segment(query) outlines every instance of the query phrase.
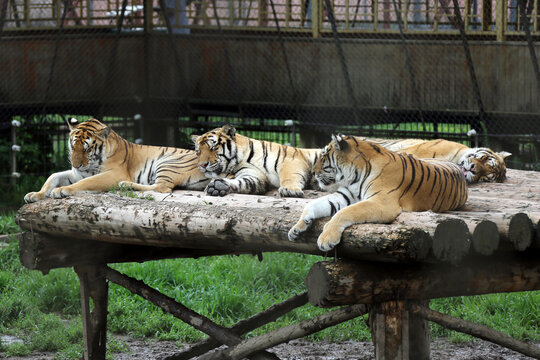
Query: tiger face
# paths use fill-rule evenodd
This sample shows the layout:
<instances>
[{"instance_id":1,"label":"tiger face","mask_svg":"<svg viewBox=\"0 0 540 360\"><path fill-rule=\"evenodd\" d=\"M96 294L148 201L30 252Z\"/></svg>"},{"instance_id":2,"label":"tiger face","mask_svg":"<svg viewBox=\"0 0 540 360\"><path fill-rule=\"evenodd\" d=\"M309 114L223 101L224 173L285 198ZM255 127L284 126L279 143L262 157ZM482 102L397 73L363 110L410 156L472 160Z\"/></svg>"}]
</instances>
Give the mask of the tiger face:
<instances>
[{"instance_id":1,"label":"tiger face","mask_svg":"<svg viewBox=\"0 0 540 360\"><path fill-rule=\"evenodd\" d=\"M505 151L497 153L487 148L474 148L464 154L458 164L462 169L468 183L483 182L503 182L506 177L506 168L504 159L512 154Z\"/></svg>"},{"instance_id":2,"label":"tiger face","mask_svg":"<svg viewBox=\"0 0 540 360\"><path fill-rule=\"evenodd\" d=\"M219 178L221 174L229 174L237 163L235 162L237 150L235 139L236 132L234 127L226 125L221 128L215 129L201 136L193 135L191 138L195 146L195 151L198 157L198 166L205 176L209 178Z\"/></svg>"},{"instance_id":3,"label":"tiger face","mask_svg":"<svg viewBox=\"0 0 540 360\"><path fill-rule=\"evenodd\" d=\"M70 155L70 160L73 168L82 173L89 173L94 174L98 172L102 163L106 160L106 144L107 138L110 132L110 128L95 119L91 119L82 123L78 123L77 119L71 118L68 122L70 129L69 149Z\"/></svg>"},{"instance_id":4,"label":"tiger face","mask_svg":"<svg viewBox=\"0 0 540 360\"><path fill-rule=\"evenodd\" d=\"M337 135L332 135L332 141L322 149L320 156L315 163L313 169L313 175L319 186L322 190L330 192L335 190L338 186L345 186L355 175L354 165L352 159L349 159L349 152L347 151L351 145L347 141L350 137L341 134Z\"/></svg>"}]
</instances>

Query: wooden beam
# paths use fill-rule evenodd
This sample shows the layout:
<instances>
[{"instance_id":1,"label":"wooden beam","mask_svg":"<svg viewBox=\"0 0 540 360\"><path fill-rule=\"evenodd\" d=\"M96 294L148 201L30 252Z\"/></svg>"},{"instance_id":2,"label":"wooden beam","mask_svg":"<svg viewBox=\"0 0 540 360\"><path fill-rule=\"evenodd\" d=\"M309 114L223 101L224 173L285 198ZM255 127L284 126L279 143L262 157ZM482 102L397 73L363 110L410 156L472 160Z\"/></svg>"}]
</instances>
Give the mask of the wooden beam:
<instances>
[{"instance_id":1,"label":"wooden beam","mask_svg":"<svg viewBox=\"0 0 540 360\"><path fill-rule=\"evenodd\" d=\"M486 340L504 347L518 352L536 359L540 359L540 346L517 340L505 334L489 328L483 325L477 324L437 312L425 307L414 304L410 304L410 310L418 316L426 320L438 323L440 325L449 329L464 333Z\"/></svg>"},{"instance_id":2,"label":"wooden beam","mask_svg":"<svg viewBox=\"0 0 540 360\"><path fill-rule=\"evenodd\" d=\"M161 247L111 243L73 238L52 237L39 233L25 232L20 235L20 262L29 269L41 271L45 273L55 268L112 263L131 262L139 262L162 259L175 258L195 258L205 256L221 255L230 254L230 251L218 251Z\"/></svg>"},{"instance_id":3,"label":"wooden beam","mask_svg":"<svg viewBox=\"0 0 540 360\"><path fill-rule=\"evenodd\" d=\"M242 340L239 336L230 330L215 323L171 298L150 287L143 282L129 277L118 272L106 266L100 266L101 273L110 281L125 288L133 293L138 295L179 319L190 325L196 329L214 338L220 342L227 345L232 346L239 344ZM277 359L276 355L263 351L250 357L250 359L271 360Z\"/></svg>"},{"instance_id":4,"label":"wooden beam","mask_svg":"<svg viewBox=\"0 0 540 360\"><path fill-rule=\"evenodd\" d=\"M375 348L376 359L381 360L406 360L410 359L419 360L430 360L430 343L429 326L427 321L408 311L407 307L409 303L418 304L418 301L390 301L374 304L371 308L369 322Z\"/></svg>"},{"instance_id":5,"label":"wooden beam","mask_svg":"<svg viewBox=\"0 0 540 360\"><path fill-rule=\"evenodd\" d=\"M81 308L83 328L84 349L83 360L105 360L106 352L107 311L108 297L108 284L95 266L77 266L75 270L80 280ZM93 301L93 310L91 310L90 303L90 297Z\"/></svg>"},{"instance_id":6,"label":"wooden beam","mask_svg":"<svg viewBox=\"0 0 540 360\"><path fill-rule=\"evenodd\" d=\"M231 327L230 330L239 335L242 335L275 320L281 316L286 314L298 307L305 305L308 301L307 292L295 296L279 304L274 305L266 310L247 319L239 322ZM167 357L165 360L187 360L205 353L221 345L221 343L211 338L209 338L198 343L192 346L187 350L181 353Z\"/></svg>"},{"instance_id":7,"label":"wooden beam","mask_svg":"<svg viewBox=\"0 0 540 360\"><path fill-rule=\"evenodd\" d=\"M540 289L540 264L537 260L538 252L531 252L528 257L503 254L491 257L482 262L478 260L457 266L446 264L387 264L364 262L333 261L318 262L312 266L306 278L309 302L314 306L328 307L361 303L377 303L396 300L430 299L444 297L476 295L491 293L536 290Z\"/></svg>"},{"instance_id":8,"label":"wooden beam","mask_svg":"<svg viewBox=\"0 0 540 360\"><path fill-rule=\"evenodd\" d=\"M362 304L358 304L331 311L308 320L273 331L257 337L248 339L237 345L231 348L199 357L199 360L211 360L230 359L239 360L257 351L270 348L279 344L315 333L324 329L352 319L367 313L367 306Z\"/></svg>"}]
</instances>

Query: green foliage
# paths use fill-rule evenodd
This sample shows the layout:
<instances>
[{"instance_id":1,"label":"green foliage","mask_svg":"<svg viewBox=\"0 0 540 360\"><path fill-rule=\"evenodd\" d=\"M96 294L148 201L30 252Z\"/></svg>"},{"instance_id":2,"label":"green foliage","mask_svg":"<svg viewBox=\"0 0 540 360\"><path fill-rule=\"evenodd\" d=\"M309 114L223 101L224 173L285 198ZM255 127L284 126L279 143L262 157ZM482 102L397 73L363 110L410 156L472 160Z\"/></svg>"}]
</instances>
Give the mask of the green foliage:
<instances>
[{"instance_id":1,"label":"green foliage","mask_svg":"<svg viewBox=\"0 0 540 360\"><path fill-rule=\"evenodd\" d=\"M20 232L20 228L18 226L15 222L15 216L14 212L10 212L6 215L0 215L0 235L11 234L17 233Z\"/></svg>"},{"instance_id":2,"label":"green foliage","mask_svg":"<svg viewBox=\"0 0 540 360\"><path fill-rule=\"evenodd\" d=\"M139 192L135 192L132 187L128 186L121 185L117 185L110 188L109 191L110 193L115 194L126 197L134 198L136 199L155 200L155 198L151 195L144 195Z\"/></svg>"}]
</instances>

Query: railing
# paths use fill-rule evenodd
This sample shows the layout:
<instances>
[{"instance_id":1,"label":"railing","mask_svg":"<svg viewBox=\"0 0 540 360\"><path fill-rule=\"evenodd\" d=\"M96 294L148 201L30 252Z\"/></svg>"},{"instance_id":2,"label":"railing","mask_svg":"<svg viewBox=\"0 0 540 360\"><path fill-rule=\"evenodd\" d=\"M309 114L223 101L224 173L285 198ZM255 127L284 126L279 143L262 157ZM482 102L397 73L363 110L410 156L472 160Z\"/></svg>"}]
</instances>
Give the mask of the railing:
<instances>
[{"instance_id":1,"label":"railing","mask_svg":"<svg viewBox=\"0 0 540 360\"><path fill-rule=\"evenodd\" d=\"M316 37L332 30L324 0L128 0L124 15L123 30L143 30L145 26L144 7L150 8L148 20L152 24L147 29L165 29L165 24L161 12L160 2L164 4L166 14L176 33L187 33L196 29L216 29L220 27L225 30L248 31L260 30L275 31L277 23L282 31L306 33ZM459 33L455 20L453 0L330 0L338 32L356 34L388 34L399 33L400 19L403 33L413 35L450 35ZM3 31L67 28L114 28L121 13L123 0L0 0L0 17L4 12ZM496 36L497 40L504 40L507 36L524 35L524 26L518 5L519 0L457 0L466 33L470 35ZM525 15L532 35L540 35L540 17L539 0L525 0Z\"/></svg>"}]
</instances>

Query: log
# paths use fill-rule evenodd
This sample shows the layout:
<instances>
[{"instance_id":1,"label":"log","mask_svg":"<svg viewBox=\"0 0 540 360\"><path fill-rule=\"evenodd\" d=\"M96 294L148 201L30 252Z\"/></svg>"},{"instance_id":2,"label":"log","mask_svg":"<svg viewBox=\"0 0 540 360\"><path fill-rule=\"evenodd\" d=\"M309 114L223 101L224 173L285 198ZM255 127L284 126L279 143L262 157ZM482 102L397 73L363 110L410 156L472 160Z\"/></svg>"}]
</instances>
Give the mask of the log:
<instances>
[{"instance_id":1,"label":"log","mask_svg":"<svg viewBox=\"0 0 540 360\"><path fill-rule=\"evenodd\" d=\"M489 328L483 325L473 323L434 311L425 307L411 304L410 309L412 312L429 321L435 322L444 327L480 338L513 350L525 355L538 359L540 359L540 347L537 345L524 342L513 338L505 334Z\"/></svg>"},{"instance_id":2,"label":"log","mask_svg":"<svg viewBox=\"0 0 540 360\"><path fill-rule=\"evenodd\" d=\"M433 238L433 253L437 259L455 264L464 258L469 252L471 241L471 236L467 225L462 219L446 219L439 223L436 228Z\"/></svg>"},{"instance_id":3,"label":"log","mask_svg":"<svg viewBox=\"0 0 540 360\"><path fill-rule=\"evenodd\" d=\"M32 270L37 270L47 273L52 269L56 268L98 264L129 262L139 262L162 259L175 258L196 258L204 256L223 255L232 253L228 251L218 251L147 246L111 243L96 241L77 241L77 239L70 239L58 237L53 238L39 233L25 232L20 235L20 260L23 266Z\"/></svg>"},{"instance_id":4,"label":"log","mask_svg":"<svg viewBox=\"0 0 540 360\"><path fill-rule=\"evenodd\" d=\"M196 329L214 338L224 344L231 346L238 344L243 340L229 329L216 324L209 319L188 308L145 284L141 281L131 278L118 272L106 266L100 266L99 269L106 279L125 288L133 293L138 295L159 307L164 311L172 315L190 325ZM278 359L275 355L263 351L249 358L264 360L265 359Z\"/></svg>"},{"instance_id":5,"label":"log","mask_svg":"<svg viewBox=\"0 0 540 360\"><path fill-rule=\"evenodd\" d=\"M83 195L64 199L48 199L23 206L17 216L18 225L25 230L56 237L138 245L232 252L285 251L315 254L324 254L316 247L316 239L327 219L321 219L296 242L289 242L287 232L295 223L308 199L283 199L261 196L235 194L225 198L215 198L197 193L181 192L161 201L152 201L122 197L110 194ZM337 251L338 256L359 259L371 258L386 261L415 261L425 259L429 254L432 240L423 223L395 224L365 224L352 226L345 231Z\"/></svg>"},{"instance_id":6,"label":"log","mask_svg":"<svg viewBox=\"0 0 540 360\"><path fill-rule=\"evenodd\" d=\"M540 289L540 264L537 260L538 252L532 252L529 256L512 256L508 254L487 258L483 261L476 261L455 266L448 264L385 264L370 262L331 261L317 262L311 267L305 280L310 304L320 307L329 307L362 303L367 304L399 300L425 300L444 297L477 295L491 293L536 290Z\"/></svg>"},{"instance_id":7,"label":"log","mask_svg":"<svg viewBox=\"0 0 540 360\"><path fill-rule=\"evenodd\" d=\"M267 349L285 342L312 334L327 328L352 319L367 313L367 307L361 304L342 308L320 315L308 320L292 325L249 339L245 340L241 343L231 348L199 357L199 360L217 360L221 359L234 360L242 359L250 354L263 349Z\"/></svg>"},{"instance_id":8,"label":"log","mask_svg":"<svg viewBox=\"0 0 540 360\"><path fill-rule=\"evenodd\" d=\"M392 301L374 304L370 309L369 324L375 348L375 354L377 359L388 360L403 360L407 359L422 360L430 360L430 341L429 326L428 322L412 313L408 309L409 303L416 304L420 302L412 301Z\"/></svg>"},{"instance_id":9,"label":"log","mask_svg":"<svg viewBox=\"0 0 540 360\"><path fill-rule=\"evenodd\" d=\"M508 233L508 237L514 246L516 250L520 251L524 251L532 244L534 237L534 226L531 220L527 214L523 213L519 213L512 216L510 221Z\"/></svg>"},{"instance_id":10,"label":"log","mask_svg":"<svg viewBox=\"0 0 540 360\"><path fill-rule=\"evenodd\" d=\"M274 305L266 310L247 319L239 322L230 328L235 334L242 335L269 323L297 308L304 305L308 302L307 296L307 292L295 296L279 304ZM198 343L192 346L187 350L180 353L165 358L165 360L187 360L205 353L221 345L219 342L211 338L209 338Z\"/></svg>"}]
</instances>

